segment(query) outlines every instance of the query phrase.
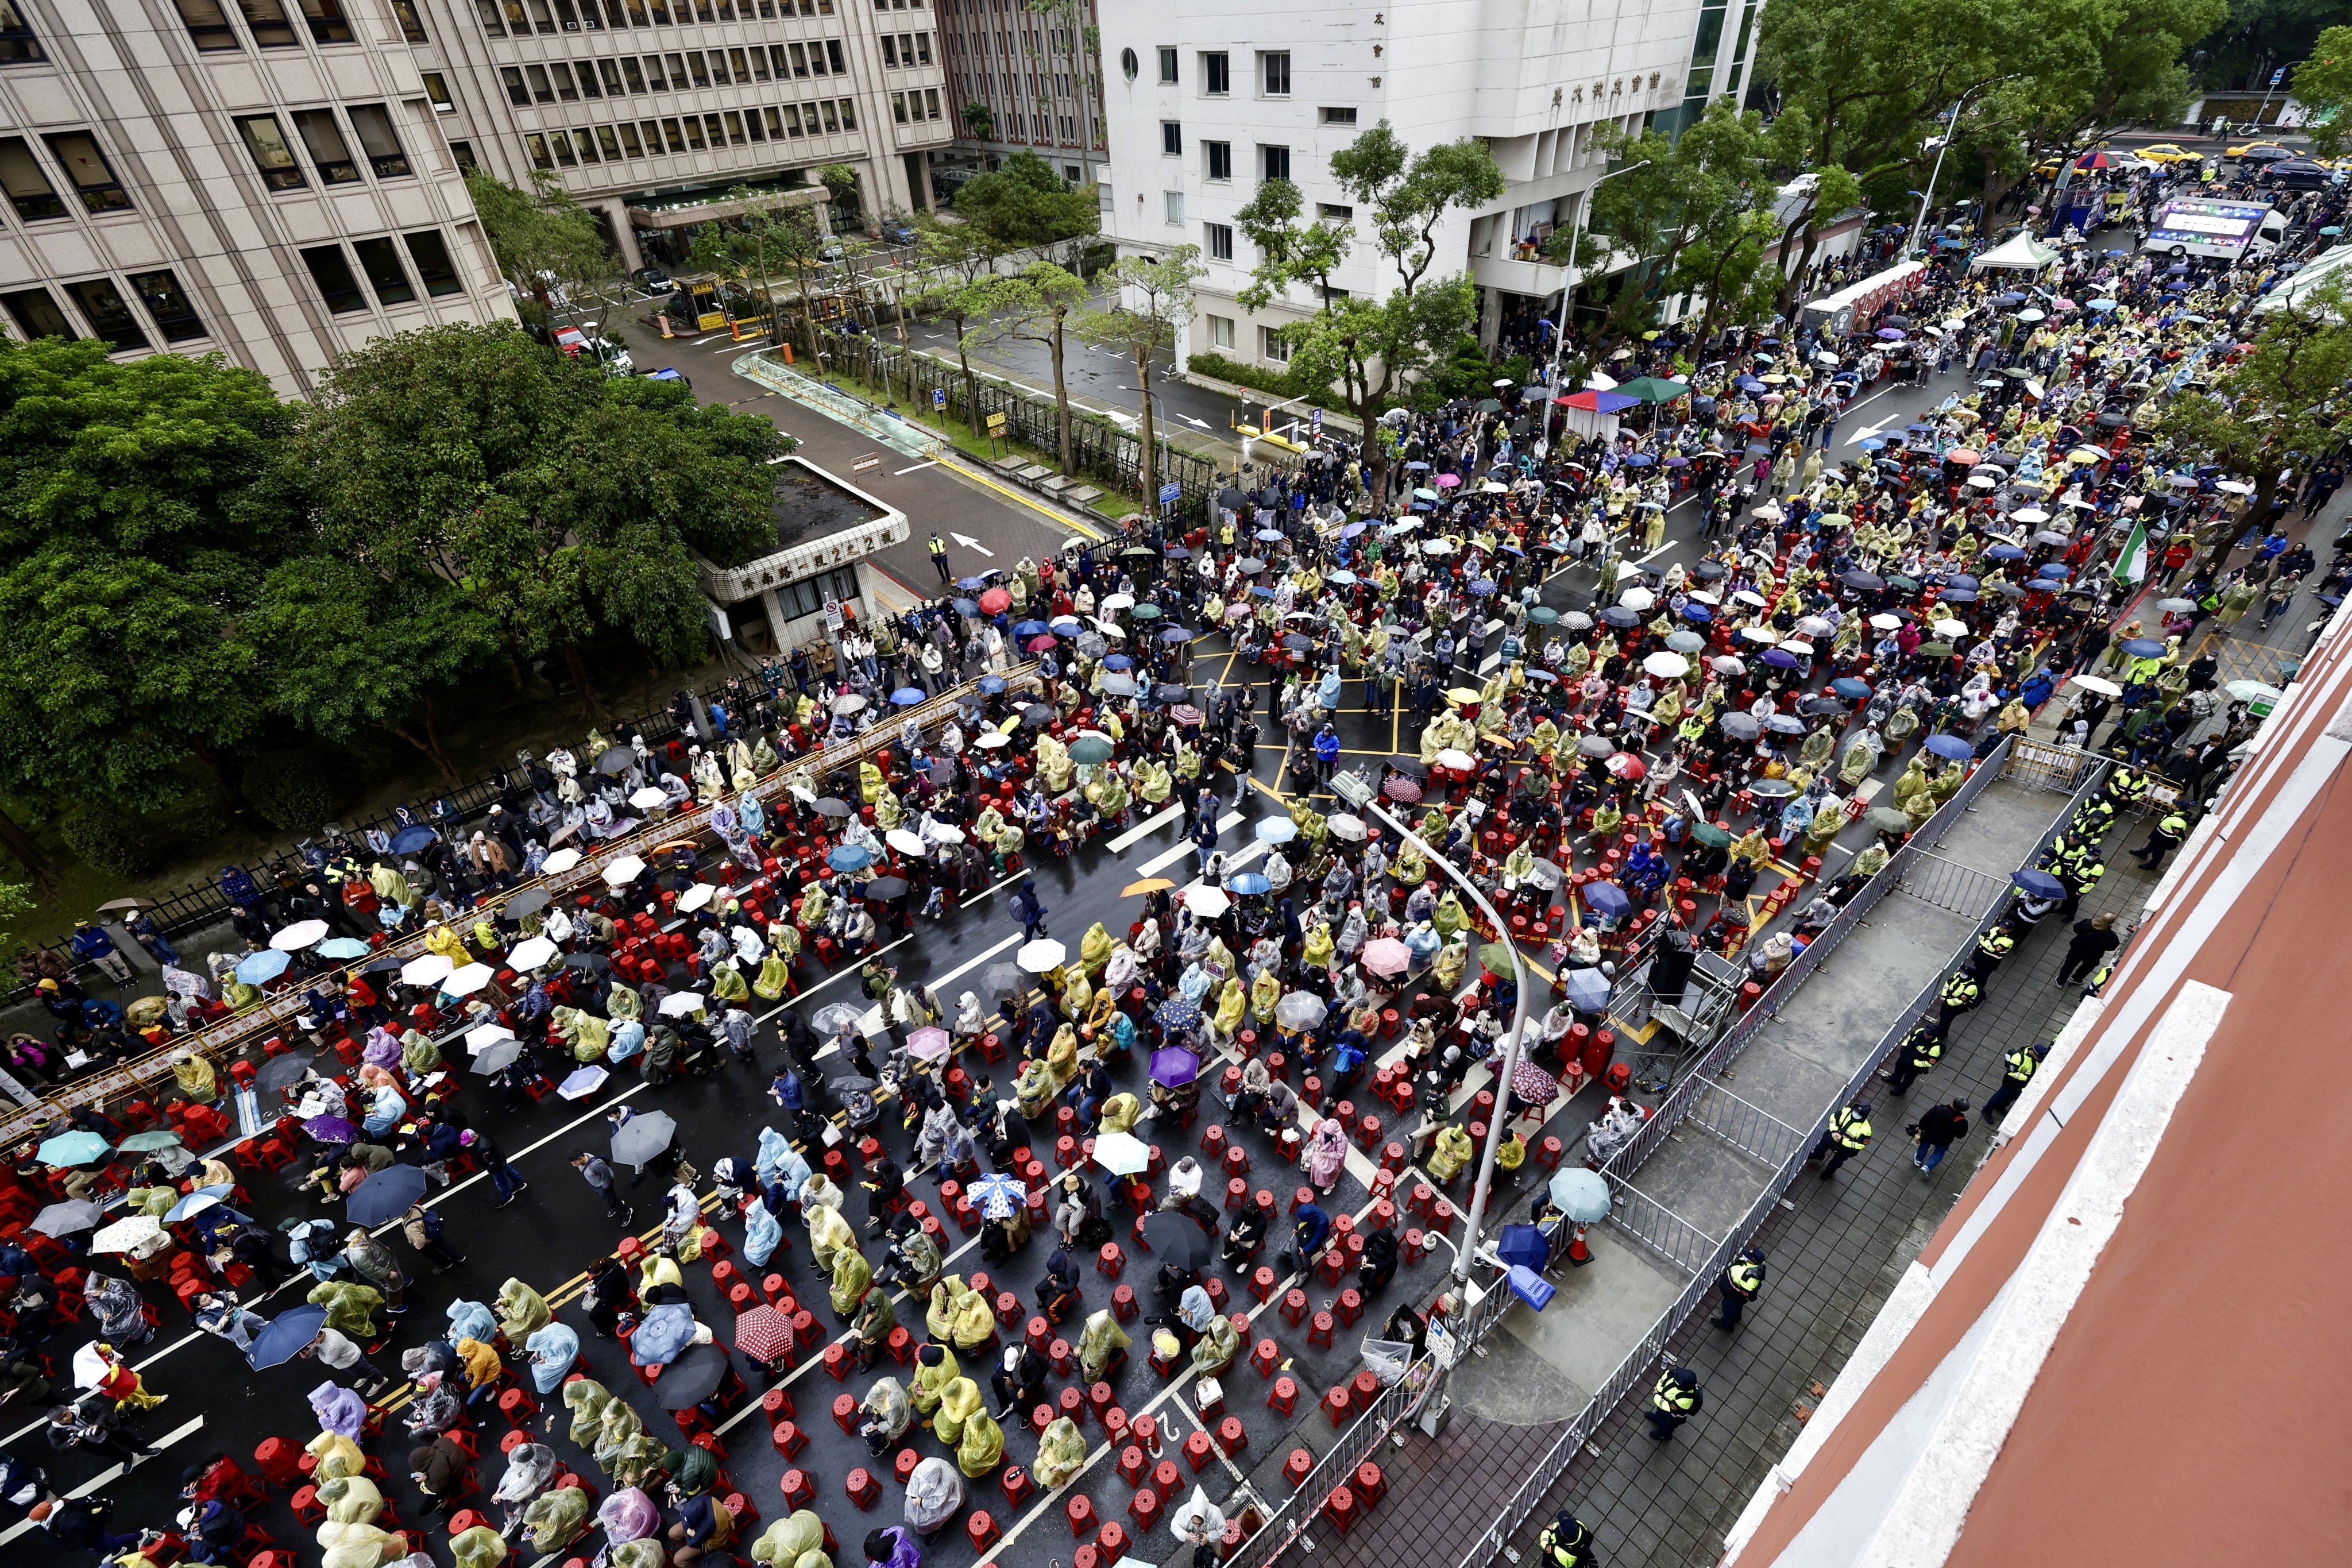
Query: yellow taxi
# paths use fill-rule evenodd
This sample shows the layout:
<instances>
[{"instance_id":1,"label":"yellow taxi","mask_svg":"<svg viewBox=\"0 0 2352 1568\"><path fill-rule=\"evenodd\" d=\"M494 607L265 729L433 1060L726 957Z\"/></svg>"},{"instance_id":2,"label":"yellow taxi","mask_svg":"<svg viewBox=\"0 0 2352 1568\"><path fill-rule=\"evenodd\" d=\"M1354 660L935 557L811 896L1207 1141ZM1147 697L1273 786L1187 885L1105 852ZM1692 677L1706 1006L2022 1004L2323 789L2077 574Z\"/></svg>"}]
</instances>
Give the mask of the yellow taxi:
<instances>
[{"instance_id":1,"label":"yellow taxi","mask_svg":"<svg viewBox=\"0 0 2352 1568\"><path fill-rule=\"evenodd\" d=\"M2135 153L2143 160L2159 164L2191 163L2201 162L2201 155L2171 143L2162 143L2137 149Z\"/></svg>"},{"instance_id":2,"label":"yellow taxi","mask_svg":"<svg viewBox=\"0 0 2352 1568\"><path fill-rule=\"evenodd\" d=\"M2282 156L2291 155L2281 144L2273 141L2251 141L2224 148L2224 155L2231 159L2244 158L2251 154L2256 155L2275 154Z\"/></svg>"}]
</instances>

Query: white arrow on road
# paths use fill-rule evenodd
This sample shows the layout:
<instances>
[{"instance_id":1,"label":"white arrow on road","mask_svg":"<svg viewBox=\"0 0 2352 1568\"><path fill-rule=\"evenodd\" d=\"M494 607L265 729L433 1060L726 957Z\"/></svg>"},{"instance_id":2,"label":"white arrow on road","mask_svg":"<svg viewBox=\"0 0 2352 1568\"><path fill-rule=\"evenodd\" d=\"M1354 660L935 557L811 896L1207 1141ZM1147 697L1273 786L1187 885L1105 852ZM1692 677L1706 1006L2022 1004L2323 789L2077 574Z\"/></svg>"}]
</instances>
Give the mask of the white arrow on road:
<instances>
[{"instance_id":1,"label":"white arrow on road","mask_svg":"<svg viewBox=\"0 0 2352 1568\"><path fill-rule=\"evenodd\" d=\"M955 532L950 532L950 537L961 547L976 552L985 556L993 557L993 552L980 544L978 541L969 536Z\"/></svg>"},{"instance_id":2,"label":"white arrow on road","mask_svg":"<svg viewBox=\"0 0 2352 1568\"><path fill-rule=\"evenodd\" d=\"M1205 422L1192 416L1181 416L1182 419L1187 423L1198 428L1206 429L1213 428Z\"/></svg>"}]
</instances>

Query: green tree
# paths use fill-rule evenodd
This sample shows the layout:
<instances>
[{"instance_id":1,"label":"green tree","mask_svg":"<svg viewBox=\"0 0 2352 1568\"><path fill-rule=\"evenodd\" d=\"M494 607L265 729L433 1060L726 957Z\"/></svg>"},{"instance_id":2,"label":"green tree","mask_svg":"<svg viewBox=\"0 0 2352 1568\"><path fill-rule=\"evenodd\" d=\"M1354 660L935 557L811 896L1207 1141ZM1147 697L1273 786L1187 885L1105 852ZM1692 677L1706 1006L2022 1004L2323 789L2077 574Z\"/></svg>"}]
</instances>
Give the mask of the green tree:
<instances>
[{"instance_id":1,"label":"green tree","mask_svg":"<svg viewBox=\"0 0 2352 1568\"><path fill-rule=\"evenodd\" d=\"M794 280L793 306L812 363L822 363L810 301L814 277L823 265L823 253L831 240L809 201L789 198L790 193L772 193L775 205L762 205L761 195L740 184L729 193L728 200L747 203L745 213L727 223L698 226L688 245L691 264L711 271L761 301L768 330L779 342L787 339L785 310L776 297L775 281L788 273Z\"/></svg>"},{"instance_id":2,"label":"green tree","mask_svg":"<svg viewBox=\"0 0 2352 1568\"><path fill-rule=\"evenodd\" d=\"M966 133L976 140L993 140L994 127L992 111L985 102L972 100L964 105L962 114Z\"/></svg>"},{"instance_id":3,"label":"green tree","mask_svg":"<svg viewBox=\"0 0 2352 1568\"><path fill-rule=\"evenodd\" d=\"M1038 260L1015 276L992 279L993 303L981 331L990 340L1012 339L1041 344L1049 353L1056 404L1059 464L1066 474L1075 470L1073 416L1066 374L1066 332L1071 313L1086 304L1089 297L1086 283L1075 274L1051 262Z\"/></svg>"},{"instance_id":4,"label":"green tree","mask_svg":"<svg viewBox=\"0 0 2352 1568\"><path fill-rule=\"evenodd\" d=\"M568 304L609 283L618 274L619 263L607 247L595 216L577 205L553 173L534 170L531 190L524 191L481 172L468 173L466 183L501 272L520 296L520 312L530 325L550 326Z\"/></svg>"},{"instance_id":5,"label":"green tree","mask_svg":"<svg viewBox=\"0 0 2352 1568\"><path fill-rule=\"evenodd\" d=\"M1384 120L1330 157L1331 174L1368 226L1383 276L1376 296L1334 290L1331 276L1351 248L1353 229L1322 219L1303 223L1304 201L1297 186L1286 180L1268 180L1236 219L1263 258L1239 298L1253 311L1285 301L1296 287L1319 303L1313 314L1283 329L1294 373L1308 384L1335 386L1367 430L1396 396L1439 359L1475 319L1475 292L1464 276L1433 277L1439 227L1452 212L1481 205L1503 194L1505 179L1483 141L1470 137L1412 153ZM1391 461L1384 451L1374 452L1368 477L1376 494L1384 493Z\"/></svg>"},{"instance_id":6,"label":"green tree","mask_svg":"<svg viewBox=\"0 0 2352 1568\"><path fill-rule=\"evenodd\" d=\"M101 342L0 342L0 615L12 630L0 649L0 790L26 798L114 811L149 811L186 798L193 768L215 773L224 753L253 739L268 716L246 618L260 577L293 545L304 506L301 474L282 458L297 420L262 377L220 359L163 355L115 363ZM39 862L11 822L0 837L31 868Z\"/></svg>"},{"instance_id":7,"label":"green tree","mask_svg":"<svg viewBox=\"0 0 2352 1568\"><path fill-rule=\"evenodd\" d=\"M2347 110L2352 104L2352 26L2334 26L2319 33L2309 57L2295 67L2291 80L2291 94L2317 120L2325 114L2325 122L2313 125L2311 137L2315 152L2324 157L2336 157L2344 150L2347 135Z\"/></svg>"},{"instance_id":8,"label":"green tree","mask_svg":"<svg viewBox=\"0 0 2352 1568\"><path fill-rule=\"evenodd\" d=\"M985 338L974 324L986 322L999 301L997 264L1002 250L981 227L971 223L946 223L929 215L919 215L914 220L925 278L909 302L919 311L946 321L953 329L968 416L978 422L977 383L970 363L970 349Z\"/></svg>"},{"instance_id":9,"label":"green tree","mask_svg":"<svg viewBox=\"0 0 2352 1568\"><path fill-rule=\"evenodd\" d=\"M1140 490L1144 505L1155 505L1160 483L1150 391L1153 355L1171 349L1193 314L1192 289L1206 271L1199 263L1199 247L1184 245L1158 260L1140 255L1123 256L1102 274L1103 295L1111 303L1076 317L1076 328L1087 341L1125 349L1130 354L1138 378Z\"/></svg>"},{"instance_id":10,"label":"green tree","mask_svg":"<svg viewBox=\"0 0 2352 1568\"><path fill-rule=\"evenodd\" d=\"M1024 148L1014 153L997 169L976 176L959 188L952 202L956 214L978 230L999 253L1033 247L1044 250L1099 232L1099 202L1094 186L1074 187L1036 153Z\"/></svg>"},{"instance_id":11,"label":"green tree","mask_svg":"<svg viewBox=\"0 0 2352 1568\"><path fill-rule=\"evenodd\" d=\"M27 883L0 881L0 951L10 951L22 944L7 942L8 930L16 926L36 908L31 885Z\"/></svg>"},{"instance_id":12,"label":"green tree","mask_svg":"<svg viewBox=\"0 0 2352 1568\"><path fill-rule=\"evenodd\" d=\"M2255 485L2242 518L2218 520L2200 538L2206 571L2217 570L2249 518L2266 518L2287 468L2306 466L2312 455L2331 449L2342 440L2340 398L2352 375L2352 292L2333 282L2264 317L2248 353L2201 389L2184 390L2163 402L2156 434L2201 461L2216 461Z\"/></svg>"},{"instance_id":13,"label":"green tree","mask_svg":"<svg viewBox=\"0 0 2352 1568\"><path fill-rule=\"evenodd\" d=\"M329 373L299 447L317 483L326 551L422 595L419 574L458 585L514 659L562 657L592 710L601 712L582 650L587 642L615 633L666 664L700 657L709 633L694 557L730 566L773 549L773 477L767 461L785 448L771 421L699 405L678 384L617 377L541 350L511 327L446 326L380 340L344 358ZM387 593L384 603L398 611L420 603Z\"/></svg>"},{"instance_id":14,"label":"green tree","mask_svg":"<svg viewBox=\"0 0 2352 1568\"><path fill-rule=\"evenodd\" d=\"M858 176L855 165L845 163L835 163L818 169L818 179L830 195L837 226L859 224Z\"/></svg>"}]
</instances>

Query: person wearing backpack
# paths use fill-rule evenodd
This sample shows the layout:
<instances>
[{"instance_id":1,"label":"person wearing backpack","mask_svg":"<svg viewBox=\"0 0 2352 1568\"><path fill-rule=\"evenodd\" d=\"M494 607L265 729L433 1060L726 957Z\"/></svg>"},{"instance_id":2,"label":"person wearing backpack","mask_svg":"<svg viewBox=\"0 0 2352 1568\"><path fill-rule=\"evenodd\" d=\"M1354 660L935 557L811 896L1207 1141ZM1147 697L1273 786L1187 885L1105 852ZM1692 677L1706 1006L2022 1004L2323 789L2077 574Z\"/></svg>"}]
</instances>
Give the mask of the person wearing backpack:
<instances>
[{"instance_id":1,"label":"person wearing backpack","mask_svg":"<svg viewBox=\"0 0 2352 1568\"><path fill-rule=\"evenodd\" d=\"M436 1274L466 1261L466 1255L457 1251L445 1237L446 1221L443 1215L418 1204L411 1205L403 1216L401 1226L404 1237L414 1251L433 1261Z\"/></svg>"}]
</instances>

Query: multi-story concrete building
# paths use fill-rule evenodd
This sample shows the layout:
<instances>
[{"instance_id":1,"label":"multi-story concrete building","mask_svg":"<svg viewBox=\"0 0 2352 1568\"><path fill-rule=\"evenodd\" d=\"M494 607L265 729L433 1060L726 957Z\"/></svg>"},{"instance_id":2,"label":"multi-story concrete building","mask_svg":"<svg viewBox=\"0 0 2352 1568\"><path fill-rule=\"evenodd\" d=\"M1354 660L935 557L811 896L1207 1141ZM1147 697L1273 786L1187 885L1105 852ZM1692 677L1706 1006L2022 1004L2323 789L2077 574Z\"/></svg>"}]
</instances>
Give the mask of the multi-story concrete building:
<instances>
[{"instance_id":1,"label":"multi-story concrete building","mask_svg":"<svg viewBox=\"0 0 2352 1568\"><path fill-rule=\"evenodd\" d=\"M1108 149L1095 0L938 0L945 33L945 58L952 90L955 146L932 155L934 176L943 192L999 163L1014 150L1034 151L1073 184L1097 184L1108 178Z\"/></svg>"},{"instance_id":2,"label":"multi-story concrete building","mask_svg":"<svg viewBox=\"0 0 2352 1568\"><path fill-rule=\"evenodd\" d=\"M339 353L387 332L439 322L511 318L514 312L413 58L424 29L408 0L0 0L0 316L17 335L101 338L121 354L216 351L298 394Z\"/></svg>"},{"instance_id":3,"label":"multi-story concrete building","mask_svg":"<svg viewBox=\"0 0 2352 1568\"><path fill-rule=\"evenodd\" d=\"M1302 292L1253 313L1235 300L1255 260L1234 219L1265 178L1286 176L1300 186L1308 215L1356 226L1357 242L1333 286L1378 298L1395 279L1328 170L1330 154L1383 119L1413 151L1469 135L1485 139L1508 181L1503 196L1478 210L1451 215L1437 232L1435 277L1467 271L1480 289L1483 334L1556 308L1567 270L1536 255L1554 229L1574 224L1603 163L1592 140L1601 124L1674 130L1700 113L1710 98L1740 90L1760 0L1600 0L1590 8L1558 0L1358 0L1271 15L1244 0L1187 0L1166 7L1113 6L1101 30L1111 157L1105 226L1126 250L1151 254L1197 244L1207 269L1181 360L1195 351L1275 364L1287 356L1276 332L1314 308Z\"/></svg>"},{"instance_id":4,"label":"multi-story concrete building","mask_svg":"<svg viewBox=\"0 0 2352 1568\"><path fill-rule=\"evenodd\" d=\"M575 198L601 214L625 264L681 259L686 231L723 213L730 190L818 184L821 168L845 163L856 172L860 208L866 221L930 205L927 154L953 136L953 113L932 0L415 0L425 7L427 37L415 47L424 89L460 159L520 185L537 171L551 172Z\"/></svg>"}]
</instances>

